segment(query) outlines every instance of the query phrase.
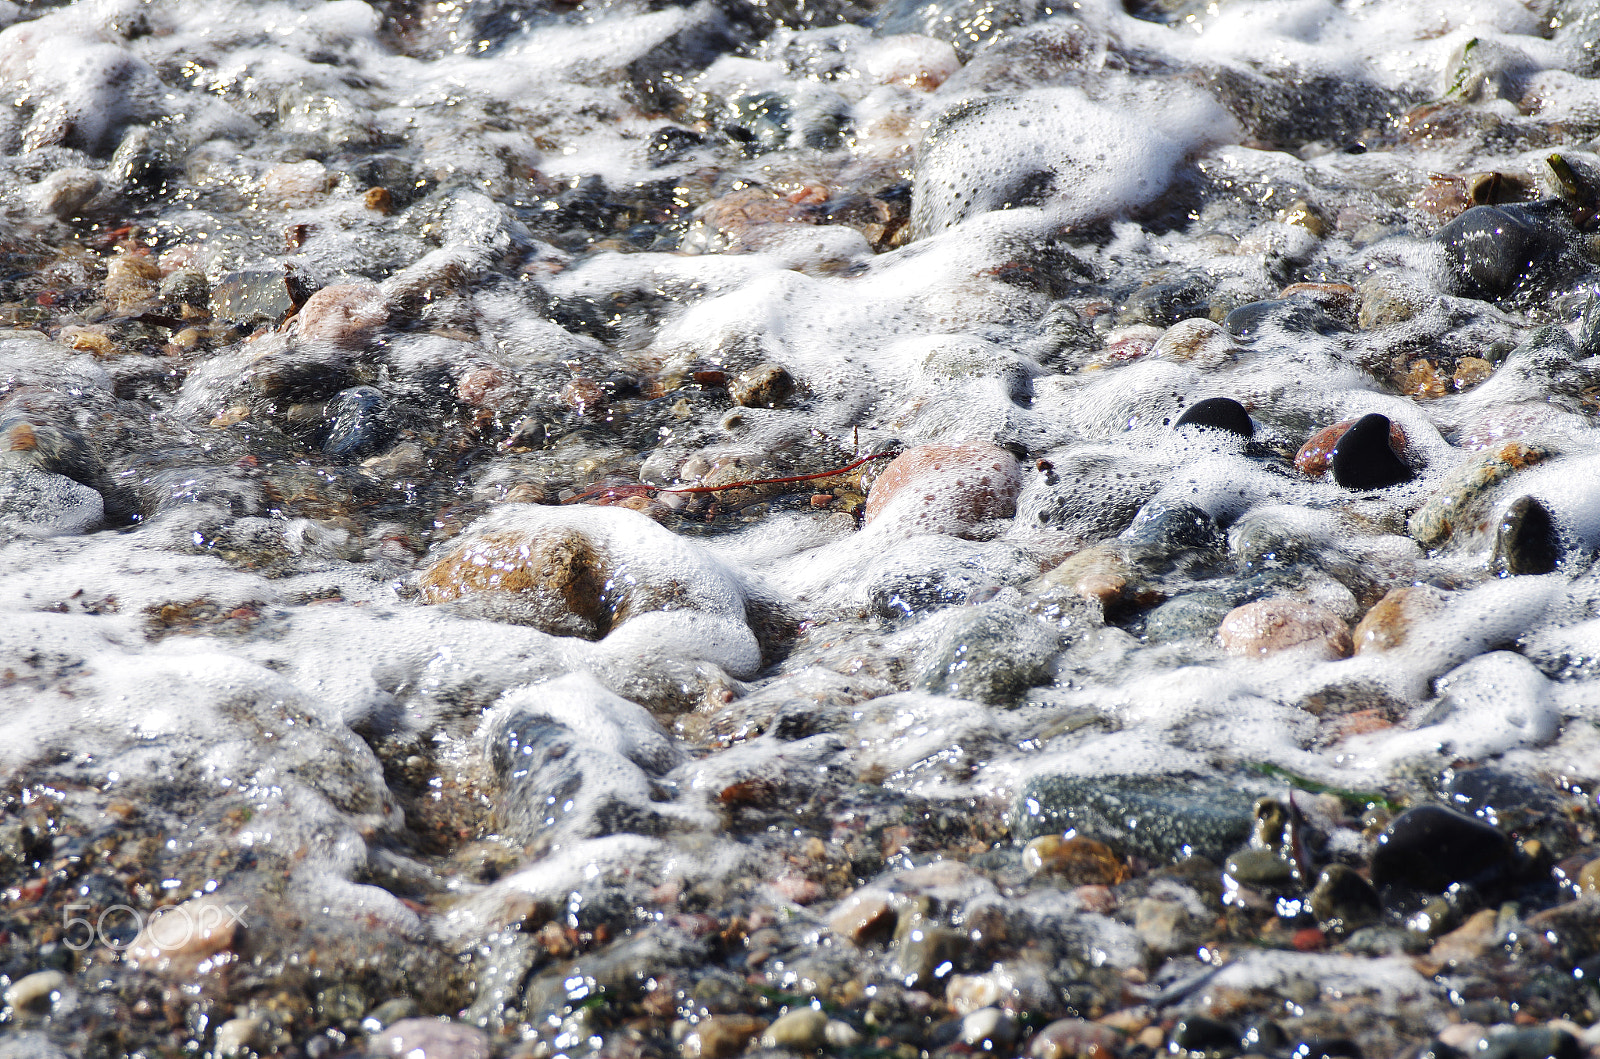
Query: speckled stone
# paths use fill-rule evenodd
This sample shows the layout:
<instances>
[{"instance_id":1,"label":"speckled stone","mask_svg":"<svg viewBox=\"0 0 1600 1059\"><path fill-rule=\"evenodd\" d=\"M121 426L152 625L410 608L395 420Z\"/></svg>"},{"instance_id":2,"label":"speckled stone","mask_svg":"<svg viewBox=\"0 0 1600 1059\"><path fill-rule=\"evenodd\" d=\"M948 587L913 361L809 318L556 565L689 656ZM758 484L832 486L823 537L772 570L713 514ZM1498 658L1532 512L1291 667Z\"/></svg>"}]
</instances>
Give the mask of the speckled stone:
<instances>
[{"instance_id":1,"label":"speckled stone","mask_svg":"<svg viewBox=\"0 0 1600 1059\"><path fill-rule=\"evenodd\" d=\"M1022 482L1020 465L1010 453L995 446L976 444L933 444L910 448L894 459L873 484L867 496L866 519L869 525L887 517L910 532L942 532L959 534L985 521L1013 516Z\"/></svg>"},{"instance_id":2,"label":"speckled stone","mask_svg":"<svg viewBox=\"0 0 1600 1059\"><path fill-rule=\"evenodd\" d=\"M1409 534L1425 547L1436 547L1465 527L1462 521L1468 518L1475 503L1484 493L1515 472L1554 456L1554 450L1539 444L1513 440L1504 442L1471 457L1445 477L1438 491L1412 515L1408 523Z\"/></svg>"},{"instance_id":3,"label":"speckled stone","mask_svg":"<svg viewBox=\"0 0 1600 1059\"><path fill-rule=\"evenodd\" d=\"M1174 861L1193 853L1218 861L1248 840L1254 823L1253 802L1260 793L1236 781L1197 775L1076 776L1045 773L1022 782L1008 817L1013 835L1026 840L1045 834L1060 834L1070 829L1104 840L1126 853L1156 861Z\"/></svg>"}]
</instances>

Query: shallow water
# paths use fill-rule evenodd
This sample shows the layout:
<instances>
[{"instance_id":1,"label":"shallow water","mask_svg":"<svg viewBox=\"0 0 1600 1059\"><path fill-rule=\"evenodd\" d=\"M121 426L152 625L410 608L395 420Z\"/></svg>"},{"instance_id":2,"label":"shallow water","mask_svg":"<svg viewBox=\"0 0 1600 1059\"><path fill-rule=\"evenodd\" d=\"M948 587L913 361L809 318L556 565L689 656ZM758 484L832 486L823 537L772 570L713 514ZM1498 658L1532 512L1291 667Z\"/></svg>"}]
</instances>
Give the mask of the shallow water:
<instances>
[{"instance_id":1,"label":"shallow water","mask_svg":"<svg viewBox=\"0 0 1600 1059\"><path fill-rule=\"evenodd\" d=\"M1600 712L1600 308L1600 104L1592 16L1579 5L1241 0L1212 4L435 2L1 2L0 275L0 697L0 985L0 1055L387 1054L389 1032L428 1055L966 1054L1111 1051L1387 1056L1439 1036L1469 1049L1503 1023L1570 1032L1594 1048L1596 928L1577 871L1594 860ZM1423 864L1439 850L1383 826L1405 807L1443 802L1501 828L1470 879L1386 886L1363 935L1311 895L1329 865L1374 878L1381 847ZM1108 845L1040 869L1037 843L1070 827ZM1372 414L1341 441L1307 463L1313 434ZM175 905L191 926L161 941L151 916ZM1246 845L1279 877L1229 866ZM1178 1020L1221 1019L1220 1047Z\"/></svg>"}]
</instances>

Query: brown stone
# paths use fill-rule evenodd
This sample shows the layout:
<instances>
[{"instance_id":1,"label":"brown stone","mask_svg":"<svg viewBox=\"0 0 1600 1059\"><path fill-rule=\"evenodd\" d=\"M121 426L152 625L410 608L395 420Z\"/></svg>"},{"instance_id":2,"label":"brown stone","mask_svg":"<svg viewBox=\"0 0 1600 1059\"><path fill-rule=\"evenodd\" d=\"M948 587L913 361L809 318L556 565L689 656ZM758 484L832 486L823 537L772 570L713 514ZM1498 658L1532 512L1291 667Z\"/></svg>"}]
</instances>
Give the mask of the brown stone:
<instances>
[{"instance_id":1,"label":"brown stone","mask_svg":"<svg viewBox=\"0 0 1600 1059\"><path fill-rule=\"evenodd\" d=\"M1441 590L1425 585L1413 585L1395 589L1389 592L1372 607L1357 625L1353 637L1354 653L1359 654L1368 651L1387 651L1403 645L1407 638L1410 627L1416 620L1436 612L1445 605L1448 597Z\"/></svg>"},{"instance_id":2,"label":"brown stone","mask_svg":"<svg viewBox=\"0 0 1600 1059\"><path fill-rule=\"evenodd\" d=\"M895 914L888 894L875 890L857 891L846 897L829 917L829 924L835 932L858 944L874 935L891 931L895 921Z\"/></svg>"},{"instance_id":3,"label":"brown stone","mask_svg":"<svg viewBox=\"0 0 1600 1059\"><path fill-rule=\"evenodd\" d=\"M387 321L389 312L388 300L376 284L360 282L332 285L319 290L308 298L297 315L296 330L301 340L309 342L326 342L352 347L364 345Z\"/></svg>"},{"instance_id":4,"label":"brown stone","mask_svg":"<svg viewBox=\"0 0 1600 1059\"><path fill-rule=\"evenodd\" d=\"M1127 865L1105 844L1088 838L1045 835L1031 840L1024 848L1023 856L1024 864L1032 874L1050 874L1075 885L1093 885L1116 886L1130 877Z\"/></svg>"},{"instance_id":5,"label":"brown stone","mask_svg":"<svg viewBox=\"0 0 1600 1059\"><path fill-rule=\"evenodd\" d=\"M1235 609L1224 618L1218 630L1218 637L1224 649L1235 656L1260 657L1291 649L1307 650L1327 659L1347 658L1352 649L1350 633L1345 623L1329 610L1313 603L1285 598L1274 598L1244 605Z\"/></svg>"},{"instance_id":6,"label":"brown stone","mask_svg":"<svg viewBox=\"0 0 1600 1059\"><path fill-rule=\"evenodd\" d=\"M428 603L453 603L473 594L489 593L514 598L524 616L518 624L528 624L554 634L600 640L617 621L615 601L607 591L606 559L585 535L571 528L537 536L510 530L488 532L471 539L430 566L419 580L423 598Z\"/></svg>"},{"instance_id":7,"label":"brown stone","mask_svg":"<svg viewBox=\"0 0 1600 1059\"><path fill-rule=\"evenodd\" d=\"M713 1015L700 1021L694 1030L686 1036L680 1046L680 1052L684 1059L728 1059L743 1052L756 1036L762 1033L767 1027L766 1021L755 1016L744 1014Z\"/></svg>"}]
</instances>

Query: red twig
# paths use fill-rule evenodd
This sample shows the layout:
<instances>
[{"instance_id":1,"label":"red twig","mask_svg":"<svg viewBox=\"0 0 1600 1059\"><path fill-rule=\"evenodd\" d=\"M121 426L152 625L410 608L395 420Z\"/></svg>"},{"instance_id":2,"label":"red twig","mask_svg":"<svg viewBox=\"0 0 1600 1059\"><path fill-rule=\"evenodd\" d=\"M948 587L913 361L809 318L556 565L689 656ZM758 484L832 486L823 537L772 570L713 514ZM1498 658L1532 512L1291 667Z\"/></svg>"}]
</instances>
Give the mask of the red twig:
<instances>
[{"instance_id":1,"label":"red twig","mask_svg":"<svg viewBox=\"0 0 1600 1059\"><path fill-rule=\"evenodd\" d=\"M810 474L775 478L745 480L719 485L701 486L658 487L645 484L600 487L567 499L561 504L572 504L614 490L627 490L633 495L639 495L645 492L690 494L709 493L748 487L794 483L831 477L848 472L868 462L899 454L894 449L863 457L843 467Z\"/></svg>"}]
</instances>

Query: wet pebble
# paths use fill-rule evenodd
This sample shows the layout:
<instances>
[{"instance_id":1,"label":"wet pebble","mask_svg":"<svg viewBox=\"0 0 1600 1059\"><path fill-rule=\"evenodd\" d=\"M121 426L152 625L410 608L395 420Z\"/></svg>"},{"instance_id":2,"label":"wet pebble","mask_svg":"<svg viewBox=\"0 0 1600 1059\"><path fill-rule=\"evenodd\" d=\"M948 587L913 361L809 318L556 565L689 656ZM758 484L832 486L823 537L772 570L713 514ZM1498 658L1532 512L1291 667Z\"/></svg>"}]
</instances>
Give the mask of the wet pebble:
<instances>
[{"instance_id":1,"label":"wet pebble","mask_svg":"<svg viewBox=\"0 0 1600 1059\"><path fill-rule=\"evenodd\" d=\"M1346 420L1315 433L1297 452L1294 462L1297 469L1311 477L1318 477L1326 472L1333 449L1339 440L1358 421ZM1408 439L1400 425L1391 421L1389 443L1392 450L1397 453L1404 453L1408 445Z\"/></svg>"},{"instance_id":2,"label":"wet pebble","mask_svg":"<svg viewBox=\"0 0 1600 1059\"><path fill-rule=\"evenodd\" d=\"M396 1022L369 1040L368 1053L375 1057L384 1056L403 1057L407 1059L489 1059L492 1050L489 1038L479 1029L458 1023L433 1018L407 1018Z\"/></svg>"},{"instance_id":3,"label":"wet pebble","mask_svg":"<svg viewBox=\"0 0 1600 1059\"><path fill-rule=\"evenodd\" d=\"M963 1017L960 1028L960 1039L967 1045L989 1052L1005 1052L1016 1041L1018 1026L1009 1013L997 1007L984 1007Z\"/></svg>"},{"instance_id":4,"label":"wet pebble","mask_svg":"<svg viewBox=\"0 0 1600 1059\"><path fill-rule=\"evenodd\" d=\"M42 212L64 221L76 216L98 195L103 186L100 176L91 170L74 167L67 167L54 172L30 189L30 197L35 207Z\"/></svg>"},{"instance_id":5,"label":"wet pebble","mask_svg":"<svg viewBox=\"0 0 1600 1059\"><path fill-rule=\"evenodd\" d=\"M1102 839L1130 854L1156 861L1171 861L1194 854L1218 861L1249 839L1254 820L1252 806L1256 795L1237 784L1209 777L1158 775L1085 777L1044 773L1021 783L1009 816L1013 834L1024 839L1075 829L1079 834Z\"/></svg>"},{"instance_id":6,"label":"wet pebble","mask_svg":"<svg viewBox=\"0 0 1600 1059\"><path fill-rule=\"evenodd\" d=\"M1514 871L1513 849L1510 840L1498 829L1488 823L1441 806L1423 805L1408 810L1393 819L1376 841L1371 858L1371 879L1376 888L1403 887L1429 893L1441 893L1455 883L1469 883L1484 889L1501 885Z\"/></svg>"},{"instance_id":7,"label":"wet pebble","mask_svg":"<svg viewBox=\"0 0 1600 1059\"><path fill-rule=\"evenodd\" d=\"M1218 638L1227 653L1244 657L1263 657L1287 650L1303 651L1329 660L1346 657L1353 651L1349 627L1336 614L1314 603L1280 597L1246 604L1231 611L1222 621L1218 629Z\"/></svg>"},{"instance_id":8,"label":"wet pebble","mask_svg":"<svg viewBox=\"0 0 1600 1059\"><path fill-rule=\"evenodd\" d=\"M1032 1059L1114 1059L1124 1052L1125 1036L1107 1026L1077 1018L1066 1018L1047 1024L1029 1041L1028 1054Z\"/></svg>"},{"instance_id":9,"label":"wet pebble","mask_svg":"<svg viewBox=\"0 0 1600 1059\"><path fill-rule=\"evenodd\" d=\"M929 444L908 449L889 463L873 484L867 496L866 522L908 533L951 533L961 537L986 521L1013 516L1022 484L1022 471L1016 458L1002 448L977 444Z\"/></svg>"},{"instance_id":10,"label":"wet pebble","mask_svg":"<svg viewBox=\"0 0 1600 1059\"><path fill-rule=\"evenodd\" d=\"M187 900L170 908L161 915L150 917L125 951L125 959L136 967L178 979L191 977L198 972L227 964L245 942L249 910L243 901L216 894Z\"/></svg>"},{"instance_id":11,"label":"wet pebble","mask_svg":"<svg viewBox=\"0 0 1600 1059\"><path fill-rule=\"evenodd\" d=\"M827 1030L830 1019L826 1012L814 1007L798 1007L775 1019L760 1039L762 1046L768 1048L784 1048L792 1051L807 1052L824 1047L828 1044Z\"/></svg>"},{"instance_id":12,"label":"wet pebble","mask_svg":"<svg viewBox=\"0 0 1600 1059\"><path fill-rule=\"evenodd\" d=\"M1382 912L1379 896L1368 881L1351 867L1336 863L1322 870L1308 900L1312 911L1317 918L1319 927L1328 933L1338 935L1351 933L1376 920Z\"/></svg>"},{"instance_id":13,"label":"wet pebble","mask_svg":"<svg viewBox=\"0 0 1600 1059\"><path fill-rule=\"evenodd\" d=\"M1237 351L1238 345L1231 334L1219 324L1207 319L1190 319L1173 324L1156 341L1149 352L1152 357L1191 364L1201 369L1217 367L1229 360Z\"/></svg>"},{"instance_id":14,"label":"wet pebble","mask_svg":"<svg viewBox=\"0 0 1600 1059\"><path fill-rule=\"evenodd\" d=\"M1130 873L1126 864L1105 844L1089 838L1063 835L1043 835L1029 841L1023 850L1023 863L1030 873L1048 875L1074 885L1093 885L1114 886L1126 881Z\"/></svg>"},{"instance_id":15,"label":"wet pebble","mask_svg":"<svg viewBox=\"0 0 1600 1059\"><path fill-rule=\"evenodd\" d=\"M1246 409L1238 401L1224 397L1213 397L1196 402L1183 412L1174 424L1174 429L1188 426L1222 431L1248 439L1254 435L1254 426Z\"/></svg>"},{"instance_id":16,"label":"wet pebble","mask_svg":"<svg viewBox=\"0 0 1600 1059\"><path fill-rule=\"evenodd\" d=\"M1574 234L1545 204L1513 205L1477 206L1467 210L1433 236L1436 242L1443 246L1455 269L1462 291L1472 297L1499 298L1510 294L1529 282L1552 278L1551 274L1573 268L1568 247Z\"/></svg>"},{"instance_id":17,"label":"wet pebble","mask_svg":"<svg viewBox=\"0 0 1600 1059\"><path fill-rule=\"evenodd\" d=\"M751 1041L767 1027L765 1020L746 1014L723 1014L703 1018L682 1041L679 1050L684 1059L728 1059L744 1051Z\"/></svg>"},{"instance_id":18,"label":"wet pebble","mask_svg":"<svg viewBox=\"0 0 1600 1059\"><path fill-rule=\"evenodd\" d=\"M362 346L386 323L389 313L388 299L378 285L364 282L332 285L319 290L308 298L297 313L295 326L298 337L305 342L323 342L352 347Z\"/></svg>"},{"instance_id":19,"label":"wet pebble","mask_svg":"<svg viewBox=\"0 0 1600 1059\"><path fill-rule=\"evenodd\" d=\"M1390 442L1392 424L1386 416L1374 413L1362 417L1338 438L1329 453L1328 463L1336 482L1347 488L1362 490L1382 489L1409 480L1414 476L1412 470L1396 453Z\"/></svg>"},{"instance_id":20,"label":"wet pebble","mask_svg":"<svg viewBox=\"0 0 1600 1059\"><path fill-rule=\"evenodd\" d=\"M225 1021L217 1027L215 1038L215 1051L220 1056L228 1058L246 1055L263 1043L265 1024L263 1019L255 1017L238 1017Z\"/></svg>"},{"instance_id":21,"label":"wet pebble","mask_svg":"<svg viewBox=\"0 0 1600 1059\"><path fill-rule=\"evenodd\" d=\"M1555 570L1561 556L1561 542L1552 517L1548 509L1536 499L1523 495L1509 505L1496 526L1490 562L1498 572L1510 575L1539 575Z\"/></svg>"},{"instance_id":22,"label":"wet pebble","mask_svg":"<svg viewBox=\"0 0 1600 1059\"><path fill-rule=\"evenodd\" d=\"M947 611L933 620L938 630L915 668L917 686L934 693L996 705L1012 702L1026 688L1050 680L1050 665L1061 645L1060 635L1027 612L1012 606L994 602Z\"/></svg>"},{"instance_id":23,"label":"wet pebble","mask_svg":"<svg viewBox=\"0 0 1600 1059\"><path fill-rule=\"evenodd\" d=\"M1545 445L1514 440L1504 442L1470 457L1444 477L1438 490L1408 520L1408 530L1413 538L1426 547L1435 547L1447 540L1459 529L1469 529L1474 507L1489 491L1518 471L1545 461L1556 453Z\"/></svg>"},{"instance_id":24,"label":"wet pebble","mask_svg":"<svg viewBox=\"0 0 1600 1059\"><path fill-rule=\"evenodd\" d=\"M68 984L68 977L59 970L44 970L21 976L6 989L3 996L5 1003L14 1010L36 1013L48 1010Z\"/></svg>"},{"instance_id":25,"label":"wet pebble","mask_svg":"<svg viewBox=\"0 0 1600 1059\"><path fill-rule=\"evenodd\" d=\"M1369 651L1389 651L1405 645L1414 627L1447 607L1449 596L1442 591L1429 585L1408 585L1391 590L1372 606L1357 625L1352 636L1354 653L1359 654Z\"/></svg>"},{"instance_id":26,"label":"wet pebble","mask_svg":"<svg viewBox=\"0 0 1600 1059\"><path fill-rule=\"evenodd\" d=\"M382 392L371 386L361 386L342 391L329 400L324 414L328 423L327 435L321 449L329 455L352 459L360 459L382 450L394 438L395 428L391 419L389 402Z\"/></svg>"},{"instance_id":27,"label":"wet pebble","mask_svg":"<svg viewBox=\"0 0 1600 1059\"><path fill-rule=\"evenodd\" d=\"M795 383L789 372L782 365L766 363L742 373L729 383L729 392L736 404L747 407L774 408L784 405L795 390Z\"/></svg>"}]
</instances>

